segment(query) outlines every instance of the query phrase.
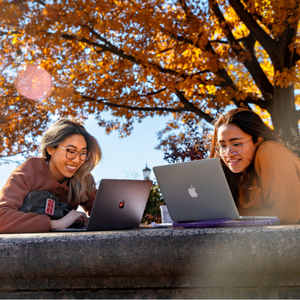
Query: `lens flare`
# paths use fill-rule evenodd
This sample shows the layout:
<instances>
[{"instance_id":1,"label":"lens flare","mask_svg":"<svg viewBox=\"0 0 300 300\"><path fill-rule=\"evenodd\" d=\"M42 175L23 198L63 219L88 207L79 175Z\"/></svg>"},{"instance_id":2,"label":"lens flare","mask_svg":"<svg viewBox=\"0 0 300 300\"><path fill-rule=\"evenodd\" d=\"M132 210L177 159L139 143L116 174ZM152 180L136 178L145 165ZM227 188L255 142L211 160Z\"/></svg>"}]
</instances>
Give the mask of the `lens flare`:
<instances>
[{"instance_id":1,"label":"lens flare","mask_svg":"<svg viewBox=\"0 0 300 300\"><path fill-rule=\"evenodd\" d=\"M20 94L27 98L34 100L40 100L49 96L52 90L53 83L52 82L51 75L45 70L39 66L33 65L28 65L21 71L18 74L14 84L19 94Z\"/></svg>"}]
</instances>

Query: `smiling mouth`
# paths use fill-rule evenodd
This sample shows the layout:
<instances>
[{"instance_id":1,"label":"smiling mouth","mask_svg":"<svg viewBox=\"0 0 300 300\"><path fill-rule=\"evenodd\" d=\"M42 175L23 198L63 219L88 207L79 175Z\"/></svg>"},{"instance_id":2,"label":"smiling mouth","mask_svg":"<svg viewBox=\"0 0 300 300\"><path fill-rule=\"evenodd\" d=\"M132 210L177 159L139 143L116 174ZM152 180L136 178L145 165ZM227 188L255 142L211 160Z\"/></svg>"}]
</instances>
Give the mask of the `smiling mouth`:
<instances>
[{"instance_id":1,"label":"smiling mouth","mask_svg":"<svg viewBox=\"0 0 300 300\"><path fill-rule=\"evenodd\" d=\"M235 164L239 162L241 160L239 159L235 159L237 160L233 160L227 161L229 165L230 164Z\"/></svg>"},{"instance_id":2,"label":"smiling mouth","mask_svg":"<svg viewBox=\"0 0 300 300\"><path fill-rule=\"evenodd\" d=\"M66 168L70 171L75 171L77 168L77 166L74 166L66 165Z\"/></svg>"}]
</instances>

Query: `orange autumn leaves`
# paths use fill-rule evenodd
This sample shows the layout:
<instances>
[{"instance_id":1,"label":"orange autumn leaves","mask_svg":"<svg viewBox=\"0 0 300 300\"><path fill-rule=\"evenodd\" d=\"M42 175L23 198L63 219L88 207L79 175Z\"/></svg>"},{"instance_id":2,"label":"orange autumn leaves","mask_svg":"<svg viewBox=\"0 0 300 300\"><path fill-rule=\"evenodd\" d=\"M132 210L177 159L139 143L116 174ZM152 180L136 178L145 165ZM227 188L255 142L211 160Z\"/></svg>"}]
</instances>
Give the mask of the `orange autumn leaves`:
<instances>
[{"instance_id":1,"label":"orange autumn leaves","mask_svg":"<svg viewBox=\"0 0 300 300\"><path fill-rule=\"evenodd\" d=\"M211 122L215 115L230 105L243 106L256 105L258 111L268 111L276 114L274 99L274 86L299 88L299 32L286 34L290 29L298 26L299 18L299 3L295 0L280 1L270 0L167 1L156 0L122 1L63 0L50 2L42 1L3 1L0 7L0 41L3 54L2 60L10 64L11 73L6 73L6 79L12 81L16 71L28 64L38 64L50 73L54 81L53 92L39 104L40 108L33 106L32 110L47 109L48 113L62 116L77 115L85 117L90 114L96 114L100 126L106 127L107 132L117 129L122 137L130 133L135 122L139 122L145 117L171 114L173 123L177 125L182 112L191 114L199 123L201 119ZM285 36L291 41L284 48L286 57L293 63L279 68L273 65L276 57L281 57L281 53L271 53L259 37L264 33L271 43ZM36 115L40 122L44 122L43 113ZM112 118L108 120L103 112L111 112ZM249 24L244 17L245 11L249 17ZM33 104L28 100L26 108Z\"/></svg>"}]
</instances>

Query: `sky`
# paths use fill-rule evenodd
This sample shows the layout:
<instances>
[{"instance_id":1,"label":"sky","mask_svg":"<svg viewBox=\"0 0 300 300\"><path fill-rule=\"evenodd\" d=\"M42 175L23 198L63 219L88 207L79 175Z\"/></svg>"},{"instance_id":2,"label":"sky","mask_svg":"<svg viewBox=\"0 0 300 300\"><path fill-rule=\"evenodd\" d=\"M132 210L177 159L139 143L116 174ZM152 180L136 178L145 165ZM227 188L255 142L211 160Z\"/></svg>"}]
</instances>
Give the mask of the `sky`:
<instances>
[{"instance_id":1,"label":"sky","mask_svg":"<svg viewBox=\"0 0 300 300\"><path fill-rule=\"evenodd\" d=\"M143 179L142 171L146 165L151 169L150 179L155 179L152 169L154 166L168 164L163 159L163 151L153 149L158 145L156 133L160 130L164 128L165 124L171 117L150 117L143 120L142 123L135 123L131 136L120 139L117 132L113 132L109 135L105 134L104 129L99 127L91 115L85 123L85 127L89 133L95 137L99 143L103 154L102 159L98 166L92 172L97 184L104 178L115 179ZM4 186L12 171L17 167L17 163L0 164L0 189ZM19 160L26 161L21 156L14 160Z\"/></svg>"}]
</instances>

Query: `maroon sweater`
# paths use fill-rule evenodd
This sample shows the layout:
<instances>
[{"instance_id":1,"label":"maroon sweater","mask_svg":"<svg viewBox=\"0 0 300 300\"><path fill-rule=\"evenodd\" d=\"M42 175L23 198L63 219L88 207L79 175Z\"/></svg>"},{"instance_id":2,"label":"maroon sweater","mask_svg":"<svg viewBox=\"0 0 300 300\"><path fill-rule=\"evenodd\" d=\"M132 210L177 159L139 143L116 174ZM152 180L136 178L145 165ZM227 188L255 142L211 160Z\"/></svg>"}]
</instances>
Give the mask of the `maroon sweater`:
<instances>
[{"instance_id":1,"label":"maroon sweater","mask_svg":"<svg viewBox=\"0 0 300 300\"><path fill-rule=\"evenodd\" d=\"M49 232L51 228L50 217L46 215L41 215L33 213L25 213L17 210L23 205L23 201L27 194L32 191L49 191L57 197L59 201L67 202L68 188L68 180L61 184L54 179L49 171L46 162L43 158L34 157L27 160L13 171L5 185L0 192L0 233L19 233L42 232ZM96 188L91 194L87 202L80 204L87 213L90 213L96 193ZM72 200L69 204L71 206L76 210L80 206Z\"/></svg>"}]
</instances>

